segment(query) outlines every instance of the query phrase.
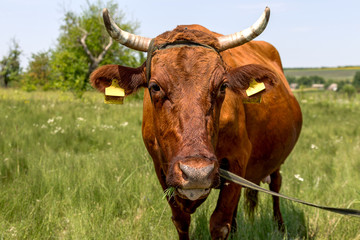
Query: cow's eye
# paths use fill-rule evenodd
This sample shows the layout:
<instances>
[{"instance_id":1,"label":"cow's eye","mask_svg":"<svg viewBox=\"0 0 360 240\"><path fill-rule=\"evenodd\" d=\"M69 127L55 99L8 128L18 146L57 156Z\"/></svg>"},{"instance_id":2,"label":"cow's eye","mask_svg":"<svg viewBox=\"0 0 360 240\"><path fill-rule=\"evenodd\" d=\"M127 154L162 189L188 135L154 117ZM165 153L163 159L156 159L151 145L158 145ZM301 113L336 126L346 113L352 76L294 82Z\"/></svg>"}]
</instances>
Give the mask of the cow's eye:
<instances>
[{"instance_id":1,"label":"cow's eye","mask_svg":"<svg viewBox=\"0 0 360 240\"><path fill-rule=\"evenodd\" d=\"M221 85L219 90L220 92L220 93L224 94L226 89L227 87L228 89L228 83L222 83L222 85Z\"/></svg>"},{"instance_id":2,"label":"cow's eye","mask_svg":"<svg viewBox=\"0 0 360 240\"><path fill-rule=\"evenodd\" d=\"M157 92L161 90L160 86L159 85L155 83L151 83L149 86L149 89L153 92Z\"/></svg>"}]
</instances>

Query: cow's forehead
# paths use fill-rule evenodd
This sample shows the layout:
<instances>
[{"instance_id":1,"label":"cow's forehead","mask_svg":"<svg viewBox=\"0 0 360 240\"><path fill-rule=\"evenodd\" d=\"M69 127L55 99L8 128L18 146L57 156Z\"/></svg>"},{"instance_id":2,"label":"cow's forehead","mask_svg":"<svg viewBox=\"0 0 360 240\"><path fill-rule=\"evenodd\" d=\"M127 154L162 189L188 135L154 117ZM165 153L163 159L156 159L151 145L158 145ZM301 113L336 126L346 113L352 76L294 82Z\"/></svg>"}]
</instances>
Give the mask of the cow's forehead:
<instances>
[{"instance_id":1,"label":"cow's forehead","mask_svg":"<svg viewBox=\"0 0 360 240\"><path fill-rule=\"evenodd\" d=\"M152 60L152 76L158 81L163 82L163 84L176 85L180 83L186 83L189 85L203 85L201 84L213 85L214 77L214 73L218 76L220 72L224 72L220 55L213 50L202 47L181 47L177 48L162 50L155 54Z\"/></svg>"}]
</instances>

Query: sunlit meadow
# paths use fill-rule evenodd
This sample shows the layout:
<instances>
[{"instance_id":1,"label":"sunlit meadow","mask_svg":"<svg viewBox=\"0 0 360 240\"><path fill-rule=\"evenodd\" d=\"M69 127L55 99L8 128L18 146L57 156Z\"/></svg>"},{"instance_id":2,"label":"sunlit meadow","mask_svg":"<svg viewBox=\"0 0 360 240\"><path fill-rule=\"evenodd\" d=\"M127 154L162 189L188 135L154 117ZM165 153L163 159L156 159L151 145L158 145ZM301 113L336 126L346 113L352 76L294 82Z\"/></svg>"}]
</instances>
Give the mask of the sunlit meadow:
<instances>
[{"instance_id":1,"label":"sunlit meadow","mask_svg":"<svg viewBox=\"0 0 360 240\"><path fill-rule=\"evenodd\" d=\"M104 105L102 95L94 92L88 93L81 99L75 99L71 93L51 92L28 92L0 89L0 239L176 239L177 235L170 219L171 213L155 175L152 162L141 140L142 103L139 97L126 99L124 105ZM295 149L282 167L283 183L281 193L319 204L360 209L360 96L350 99L338 93L314 93L297 93L304 117L304 123L301 136ZM238 229L232 239L360 239L360 218L349 217L323 211L284 200L280 201L286 227L284 234L278 231L272 219L271 197L259 193L260 203L253 220L248 219L243 212L243 208L239 206ZM209 239L208 221L216 203L218 192L216 189L192 217L191 239Z\"/></svg>"}]
</instances>

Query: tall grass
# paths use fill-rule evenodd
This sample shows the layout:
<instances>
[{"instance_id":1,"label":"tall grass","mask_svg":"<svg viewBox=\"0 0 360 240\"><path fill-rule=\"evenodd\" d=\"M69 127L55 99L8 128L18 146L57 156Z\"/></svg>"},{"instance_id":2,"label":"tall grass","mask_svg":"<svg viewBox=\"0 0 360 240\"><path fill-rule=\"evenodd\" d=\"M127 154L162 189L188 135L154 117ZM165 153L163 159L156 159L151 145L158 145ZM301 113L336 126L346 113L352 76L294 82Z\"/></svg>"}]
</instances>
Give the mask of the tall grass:
<instances>
[{"instance_id":1,"label":"tall grass","mask_svg":"<svg viewBox=\"0 0 360 240\"><path fill-rule=\"evenodd\" d=\"M10 89L0 91L0 239L176 239L177 235L170 219L171 213L155 175L151 158L147 153L141 138L142 101L136 99L126 99L124 105L104 105L101 94L87 93L83 99L75 99L71 94L56 92L40 92L28 93ZM320 204L360 209L360 126L360 100L344 98L335 94L311 93L299 96L304 116L304 127L296 148L282 168L283 182L282 193ZM233 239L360 239L359 219L321 211L282 200L281 205L286 227L286 234L280 233L272 219L271 197L260 194L260 205L253 221L247 219L242 210L242 200L239 207L238 230ZM208 227L209 217L215 207L218 191L213 191L208 199L192 217L191 239L210 239Z\"/></svg>"}]
</instances>

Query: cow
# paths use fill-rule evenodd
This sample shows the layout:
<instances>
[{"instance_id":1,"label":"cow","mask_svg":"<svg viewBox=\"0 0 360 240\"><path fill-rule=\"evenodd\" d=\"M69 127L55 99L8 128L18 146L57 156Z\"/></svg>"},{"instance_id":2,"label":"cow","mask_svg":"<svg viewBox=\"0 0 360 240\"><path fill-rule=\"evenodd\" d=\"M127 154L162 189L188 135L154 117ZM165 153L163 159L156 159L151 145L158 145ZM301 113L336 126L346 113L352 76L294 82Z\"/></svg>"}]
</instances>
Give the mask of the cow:
<instances>
[{"instance_id":1,"label":"cow","mask_svg":"<svg viewBox=\"0 0 360 240\"><path fill-rule=\"evenodd\" d=\"M103 10L104 23L110 36L121 44L139 51L148 52L147 61L137 68L115 65L106 65L99 68L90 75L92 86L102 92L110 85L113 79L117 79L127 96L142 88L148 88L144 91L142 133L144 144L152 158L157 177L164 191L169 188L175 189L174 196L167 196L172 213L172 220L178 233L179 239L189 239L189 227L192 213L204 202L212 189L216 188L220 189L216 207L210 219L210 231L212 239L227 239L236 225L237 208L241 192L241 186L220 178L219 173L220 167L258 184L263 180L269 183L269 187L272 191L279 192L281 185L280 167L292 150L299 136L302 124L302 115L298 102L291 91L284 75L279 54L275 47L266 42L252 40L263 32L268 22L270 11L267 7L263 14L251 27L236 33L225 36L211 31L199 25L181 25L152 39L129 33L120 29L109 15L107 9ZM278 197L273 197L273 215L280 228L283 224ZM265 89L252 96L247 96L246 91L254 80L257 84L264 83ZM257 203L256 192L246 190L250 211L254 209Z\"/></svg>"}]
</instances>

